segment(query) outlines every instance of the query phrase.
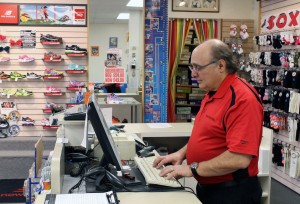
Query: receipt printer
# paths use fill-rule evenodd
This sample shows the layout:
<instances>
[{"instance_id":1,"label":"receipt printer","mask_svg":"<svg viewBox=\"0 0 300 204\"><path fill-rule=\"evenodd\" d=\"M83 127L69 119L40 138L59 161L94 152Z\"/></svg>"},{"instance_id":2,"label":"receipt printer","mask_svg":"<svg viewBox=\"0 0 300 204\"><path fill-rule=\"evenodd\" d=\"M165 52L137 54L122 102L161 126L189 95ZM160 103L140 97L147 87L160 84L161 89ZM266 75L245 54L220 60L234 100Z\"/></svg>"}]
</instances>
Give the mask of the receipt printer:
<instances>
[{"instance_id":1,"label":"receipt printer","mask_svg":"<svg viewBox=\"0 0 300 204\"><path fill-rule=\"evenodd\" d=\"M121 160L133 160L136 155L136 149L134 137L139 137L134 134L130 133L117 133L112 135L117 149L120 155ZM93 156L101 158L103 154L102 150L100 145L97 145L98 144L98 141L96 137L94 144L98 147L95 147L94 153L95 155Z\"/></svg>"}]
</instances>

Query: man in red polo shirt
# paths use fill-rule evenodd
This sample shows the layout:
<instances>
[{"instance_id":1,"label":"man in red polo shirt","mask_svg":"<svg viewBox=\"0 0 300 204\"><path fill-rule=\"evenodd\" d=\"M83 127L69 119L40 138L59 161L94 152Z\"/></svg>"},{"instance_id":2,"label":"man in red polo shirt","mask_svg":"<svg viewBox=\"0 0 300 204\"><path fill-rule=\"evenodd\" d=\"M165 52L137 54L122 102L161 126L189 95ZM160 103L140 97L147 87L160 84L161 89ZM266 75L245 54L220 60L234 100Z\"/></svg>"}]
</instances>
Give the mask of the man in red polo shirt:
<instances>
[{"instance_id":1,"label":"man in red polo shirt","mask_svg":"<svg viewBox=\"0 0 300 204\"><path fill-rule=\"evenodd\" d=\"M160 175L169 178L175 177L177 178L194 176L198 182L197 187L197 195L203 204L251 203L259 204L261 199L262 191L261 187L257 178L258 170L258 160L259 148L262 136L263 114L263 108L258 94L254 88L242 79L236 76L237 66L233 59L233 54L226 44L219 40L214 39L207 41L196 47L192 54L191 63L192 77L196 78L200 88L206 91L207 93L201 104L201 107L196 117L192 133L187 145L175 153L165 156L158 157L153 164L157 168L168 163L174 164L166 167L161 171ZM188 165L181 165L185 158Z\"/></svg>"}]
</instances>

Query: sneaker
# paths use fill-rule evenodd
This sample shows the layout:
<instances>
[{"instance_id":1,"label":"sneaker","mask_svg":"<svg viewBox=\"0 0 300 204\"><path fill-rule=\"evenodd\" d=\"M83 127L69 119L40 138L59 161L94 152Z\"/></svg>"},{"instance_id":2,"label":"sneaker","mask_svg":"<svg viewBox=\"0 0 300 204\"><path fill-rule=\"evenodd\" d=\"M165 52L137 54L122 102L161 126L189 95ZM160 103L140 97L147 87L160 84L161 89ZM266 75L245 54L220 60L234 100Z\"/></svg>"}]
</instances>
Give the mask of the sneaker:
<instances>
[{"instance_id":1,"label":"sneaker","mask_svg":"<svg viewBox=\"0 0 300 204\"><path fill-rule=\"evenodd\" d=\"M58 76L63 75L63 73L55 70L56 69L50 68L46 68L44 71L44 76Z\"/></svg>"},{"instance_id":2,"label":"sneaker","mask_svg":"<svg viewBox=\"0 0 300 204\"><path fill-rule=\"evenodd\" d=\"M69 19L71 18L67 15L65 15L59 19L59 21L64 22L71 20Z\"/></svg>"},{"instance_id":3,"label":"sneaker","mask_svg":"<svg viewBox=\"0 0 300 204\"><path fill-rule=\"evenodd\" d=\"M112 93L108 95L107 98L107 103L110 104L116 104L123 103L124 99L121 98L113 93Z\"/></svg>"},{"instance_id":4,"label":"sneaker","mask_svg":"<svg viewBox=\"0 0 300 204\"><path fill-rule=\"evenodd\" d=\"M46 89L47 93L60 93L61 91L61 89L51 86L46 86Z\"/></svg>"},{"instance_id":5,"label":"sneaker","mask_svg":"<svg viewBox=\"0 0 300 204\"><path fill-rule=\"evenodd\" d=\"M85 83L77 81L78 80L71 80L69 84L69 87L85 87Z\"/></svg>"},{"instance_id":6,"label":"sneaker","mask_svg":"<svg viewBox=\"0 0 300 204\"><path fill-rule=\"evenodd\" d=\"M34 125L35 121L29 117L22 117L22 119L21 119L23 123L22 125L27 124L28 125L32 125L30 124Z\"/></svg>"},{"instance_id":7,"label":"sneaker","mask_svg":"<svg viewBox=\"0 0 300 204\"><path fill-rule=\"evenodd\" d=\"M48 34L45 35L41 34L40 39L41 42L61 42L62 44L62 38L60 37L55 36Z\"/></svg>"},{"instance_id":8,"label":"sneaker","mask_svg":"<svg viewBox=\"0 0 300 204\"><path fill-rule=\"evenodd\" d=\"M27 73L26 78L31 79L40 79L42 76L32 72L31 73Z\"/></svg>"},{"instance_id":9,"label":"sneaker","mask_svg":"<svg viewBox=\"0 0 300 204\"><path fill-rule=\"evenodd\" d=\"M12 79L21 79L26 77L26 75L23 75L17 72L11 72L10 77Z\"/></svg>"},{"instance_id":10,"label":"sneaker","mask_svg":"<svg viewBox=\"0 0 300 204\"><path fill-rule=\"evenodd\" d=\"M68 66L68 70L84 70L85 68L85 66L79 65L72 63L74 64L69 64Z\"/></svg>"},{"instance_id":11,"label":"sneaker","mask_svg":"<svg viewBox=\"0 0 300 204\"><path fill-rule=\"evenodd\" d=\"M54 103L47 103L46 105L46 109L51 109L52 111L52 113L57 113L63 111L64 111L64 107L60 105L58 105Z\"/></svg>"},{"instance_id":12,"label":"sneaker","mask_svg":"<svg viewBox=\"0 0 300 204\"><path fill-rule=\"evenodd\" d=\"M26 55L23 55L19 56L19 57L18 61L21 62L32 62L36 59L35 58L29 57Z\"/></svg>"},{"instance_id":13,"label":"sneaker","mask_svg":"<svg viewBox=\"0 0 300 204\"><path fill-rule=\"evenodd\" d=\"M6 96L11 95L9 96L15 95L16 91L13 90L9 88L4 89L2 90L2 94L4 94Z\"/></svg>"},{"instance_id":14,"label":"sneaker","mask_svg":"<svg viewBox=\"0 0 300 204\"><path fill-rule=\"evenodd\" d=\"M42 119L41 121L41 125L44 126L50 126L50 122L49 119Z\"/></svg>"},{"instance_id":15,"label":"sneaker","mask_svg":"<svg viewBox=\"0 0 300 204\"><path fill-rule=\"evenodd\" d=\"M0 79L6 79L10 77L10 75L6 74L2 71L0 71Z\"/></svg>"},{"instance_id":16,"label":"sneaker","mask_svg":"<svg viewBox=\"0 0 300 204\"><path fill-rule=\"evenodd\" d=\"M87 49L80 48L79 46L75 45L68 46L68 44L65 49L65 53L68 54L84 54L82 53L86 54L87 53Z\"/></svg>"},{"instance_id":17,"label":"sneaker","mask_svg":"<svg viewBox=\"0 0 300 204\"><path fill-rule=\"evenodd\" d=\"M17 96L30 96L34 93L25 89L17 89L17 90L14 95Z\"/></svg>"},{"instance_id":18,"label":"sneaker","mask_svg":"<svg viewBox=\"0 0 300 204\"><path fill-rule=\"evenodd\" d=\"M58 55L52 52L46 52L48 53L44 53L44 60L58 61L61 60L61 55Z\"/></svg>"},{"instance_id":19,"label":"sneaker","mask_svg":"<svg viewBox=\"0 0 300 204\"><path fill-rule=\"evenodd\" d=\"M0 56L0 62L6 62L10 61L10 58L8 57L4 57Z\"/></svg>"}]
</instances>

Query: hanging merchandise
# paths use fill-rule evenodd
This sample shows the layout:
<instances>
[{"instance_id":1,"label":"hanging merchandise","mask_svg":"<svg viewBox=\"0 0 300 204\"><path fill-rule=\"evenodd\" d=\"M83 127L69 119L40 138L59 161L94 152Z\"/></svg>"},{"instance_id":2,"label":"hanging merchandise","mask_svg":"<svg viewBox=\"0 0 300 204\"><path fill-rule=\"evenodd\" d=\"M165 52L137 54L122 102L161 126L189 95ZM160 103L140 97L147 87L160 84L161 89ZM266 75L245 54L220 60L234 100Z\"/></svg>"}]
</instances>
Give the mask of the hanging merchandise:
<instances>
[{"instance_id":1,"label":"hanging merchandise","mask_svg":"<svg viewBox=\"0 0 300 204\"><path fill-rule=\"evenodd\" d=\"M247 31L247 25L243 24L240 26L240 36L242 40L244 40L248 39L249 35Z\"/></svg>"},{"instance_id":2,"label":"hanging merchandise","mask_svg":"<svg viewBox=\"0 0 300 204\"><path fill-rule=\"evenodd\" d=\"M233 24L231 24L230 27L230 35L231 37L235 37L237 34L237 25Z\"/></svg>"},{"instance_id":3,"label":"hanging merchandise","mask_svg":"<svg viewBox=\"0 0 300 204\"><path fill-rule=\"evenodd\" d=\"M16 125L11 125L8 130L10 136L17 136L19 134L20 130L19 126L15 124Z\"/></svg>"},{"instance_id":4,"label":"hanging merchandise","mask_svg":"<svg viewBox=\"0 0 300 204\"><path fill-rule=\"evenodd\" d=\"M30 30L21 30L20 32L21 40L21 44L22 48L35 48L36 46L36 31Z\"/></svg>"}]
</instances>

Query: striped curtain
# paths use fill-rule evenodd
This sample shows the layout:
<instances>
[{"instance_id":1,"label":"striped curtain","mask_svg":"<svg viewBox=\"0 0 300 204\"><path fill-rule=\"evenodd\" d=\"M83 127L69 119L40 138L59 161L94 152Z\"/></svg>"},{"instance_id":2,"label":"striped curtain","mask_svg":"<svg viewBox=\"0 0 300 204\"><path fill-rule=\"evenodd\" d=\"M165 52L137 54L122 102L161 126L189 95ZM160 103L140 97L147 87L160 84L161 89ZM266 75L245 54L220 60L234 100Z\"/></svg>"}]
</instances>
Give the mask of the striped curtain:
<instances>
[{"instance_id":1,"label":"striped curtain","mask_svg":"<svg viewBox=\"0 0 300 204\"><path fill-rule=\"evenodd\" d=\"M204 42L206 40L215 38L219 39L220 38L219 34L220 20L210 19L195 19L193 20L197 37L198 38L200 43Z\"/></svg>"},{"instance_id":2,"label":"striped curtain","mask_svg":"<svg viewBox=\"0 0 300 204\"><path fill-rule=\"evenodd\" d=\"M168 122L175 122L176 118L175 106L176 88L176 79L177 69L180 58L190 27L192 23L192 19L171 19L173 20L169 20L169 30L168 37L169 35L168 47L169 53L168 60L168 82L169 80L168 87Z\"/></svg>"}]
</instances>

